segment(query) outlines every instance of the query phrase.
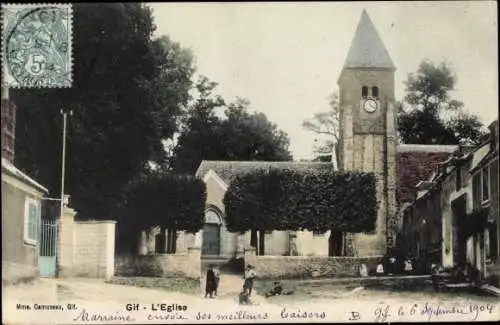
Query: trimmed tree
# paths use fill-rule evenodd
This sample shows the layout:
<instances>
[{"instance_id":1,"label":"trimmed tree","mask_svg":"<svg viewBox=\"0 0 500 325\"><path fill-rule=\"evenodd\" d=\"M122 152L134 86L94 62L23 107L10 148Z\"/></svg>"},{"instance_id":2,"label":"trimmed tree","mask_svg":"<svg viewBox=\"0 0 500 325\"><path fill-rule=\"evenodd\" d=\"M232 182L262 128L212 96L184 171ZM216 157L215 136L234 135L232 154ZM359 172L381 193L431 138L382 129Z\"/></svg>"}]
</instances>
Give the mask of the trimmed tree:
<instances>
[{"instance_id":1,"label":"trimmed tree","mask_svg":"<svg viewBox=\"0 0 500 325\"><path fill-rule=\"evenodd\" d=\"M203 181L193 176L159 172L150 172L142 176L130 184L124 196L125 202L118 226L121 231L120 246L127 251L135 251L137 240L130 240L138 235L138 231L158 226L164 235L166 228L173 235L172 250L175 251L175 235L177 231L185 231L189 233L195 233L203 227L206 197L206 187Z\"/></svg>"},{"instance_id":2,"label":"trimmed tree","mask_svg":"<svg viewBox=\"0 0 500 325\"><path fill-rule=\"evenodd\" d=\"M268 169L270 170L258 170L237 176L230 184L223 201L225 206L227 229L233 232L287 230L297 231L302 230L321 232L332 230L353 233L368 232L375 230L377 208L375 177L373 173L347 172L301 172L289 170Z\"/></svg>"}]
</instances>

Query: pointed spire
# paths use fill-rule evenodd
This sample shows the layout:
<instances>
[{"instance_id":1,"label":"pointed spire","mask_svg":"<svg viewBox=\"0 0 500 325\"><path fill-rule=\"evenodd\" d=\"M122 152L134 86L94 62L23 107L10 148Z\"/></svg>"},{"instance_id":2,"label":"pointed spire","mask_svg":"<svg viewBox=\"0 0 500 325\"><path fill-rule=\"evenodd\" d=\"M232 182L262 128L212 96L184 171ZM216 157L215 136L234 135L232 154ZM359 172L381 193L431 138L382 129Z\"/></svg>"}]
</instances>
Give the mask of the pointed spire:
<instances>
[{"instance_id":1,"label":"pointed spire","mask_svg":"<svg viewBox=\"0 0 500 325\"><path fill-rule=\"evenodd\" d=\"M358 25L343 68L385 68L396 69L385 47L370 18L365 10L363 10L360 21Z\"/></svg>"}]
</instances>

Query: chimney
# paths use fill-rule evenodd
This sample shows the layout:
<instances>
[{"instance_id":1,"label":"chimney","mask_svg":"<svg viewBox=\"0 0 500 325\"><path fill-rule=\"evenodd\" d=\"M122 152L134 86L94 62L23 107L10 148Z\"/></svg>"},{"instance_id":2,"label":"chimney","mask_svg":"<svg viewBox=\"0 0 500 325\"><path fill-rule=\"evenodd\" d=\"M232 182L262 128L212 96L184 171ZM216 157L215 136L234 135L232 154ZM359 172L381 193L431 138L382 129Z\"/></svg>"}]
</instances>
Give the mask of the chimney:
<instances>
[{"instance_id":1,"label":"chimney","mask_svg":"<svg viewBox=\"0 0 500 325\"><path fill-rule=\"evenodd\" d=\"M496 120L488 126L490 133L490 141L491 149L494 150L495 148L498 149L499 143L498 144L499 130L499 123L498 119Z\"/></svg>"},{"instance_id":2,"label":"chimney","mask_svg":"<svg viewBox=\"0 0 500 325\"><path fill-rule=\"evenodd\" d=\"M2 158L6 158L9 162L14 163L15 136L16 110L16 106L9 99L9 90L7 86L2 85L1 110L1 122L2 132L1 136L2 150Z\"/></svg>"}]
</instances>

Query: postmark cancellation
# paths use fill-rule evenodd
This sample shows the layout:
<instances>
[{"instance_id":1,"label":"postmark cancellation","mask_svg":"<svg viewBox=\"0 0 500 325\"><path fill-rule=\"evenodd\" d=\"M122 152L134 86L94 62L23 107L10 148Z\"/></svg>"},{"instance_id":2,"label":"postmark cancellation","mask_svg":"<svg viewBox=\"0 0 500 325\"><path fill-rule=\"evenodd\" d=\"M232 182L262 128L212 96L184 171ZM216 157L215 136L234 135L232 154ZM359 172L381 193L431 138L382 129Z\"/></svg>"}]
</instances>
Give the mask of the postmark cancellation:
<instances>
[{"instance_id":1,"label":"postmark cancellation","mask_svg":"<svg viewBox=\"0 0 500 325\"><path fill-rule=\"evenodd\" d=\"M2 4L2 69L3 81L7 87L18 88L63 88L72 86L72 35L73 13L71 4Z\"/></svg>"}]
</instances>

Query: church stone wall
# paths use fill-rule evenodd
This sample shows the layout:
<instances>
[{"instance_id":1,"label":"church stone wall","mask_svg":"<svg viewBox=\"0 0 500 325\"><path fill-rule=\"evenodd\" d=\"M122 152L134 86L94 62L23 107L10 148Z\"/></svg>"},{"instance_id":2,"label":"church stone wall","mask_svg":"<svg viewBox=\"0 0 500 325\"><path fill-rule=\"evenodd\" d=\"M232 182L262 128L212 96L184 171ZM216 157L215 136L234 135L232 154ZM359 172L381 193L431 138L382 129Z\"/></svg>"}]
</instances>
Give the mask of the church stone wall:
<instances>
[{"instance_id":1,"label":"church stone wall","mask_svg":"<svg viewBox=\"0 0 500 325\"><path fill-rule=\"evenodd\" d=\"M298 256L328 256L328 251L329 245L328 236L324 234L320 235L314 235L313 232L307 231L297 231L297 240Z\"/></svg>"},{"instance_id":2,"label":"church stone wall","mask_svg":"<svg viewBox=\"0 0 500 325\"><path fill-rule=\"evenodd\" d=\"M114 262L115 276L138 276L161 277L185 277L199 280L201 267L200 248L189 247L186 253L178 254L136 255L132 254L116 255Z\"/></svg>"},{"instance_id":3,"label":"church stone wall","mask_svg":"<svg viewBox=\"0 0 500 325\"><path fill-rule=\"evenodd\" d=\"M207 194L206 204L214 206L224 213L225 209L224 208L223 199L225 194L225 190L214 178L210 177L205 181Z\"/></svg>"},{"instance_id":4,"label":"church stone wall","mask_svg":"<svg viewBox=\"0 0 500 325\"><path fill-rule=\"evenodd\" d=\"M378 263L380 263L382 256L365 257L347 257L341 256L337 257L319 256L255 256L255 249L249 249L245 251L245 265L250 264L254 266L259 278L264 279L308 278L315 277L358 277L361 264L366 264L370 272L373 273Z\"/></svg>"},{"instance_id":5,"label":"church stone wall","mask_svg":"<svg viewBox=\"0 0 500 325\"><path fill-rule=\"evenodd\" d=\"M289 250L289 236L287 231L274 231L271 233L265 233L265 246L264 244L265 251L265 255L276 255L280 256L287 255Z\"/></svg>"}]
</instances>

